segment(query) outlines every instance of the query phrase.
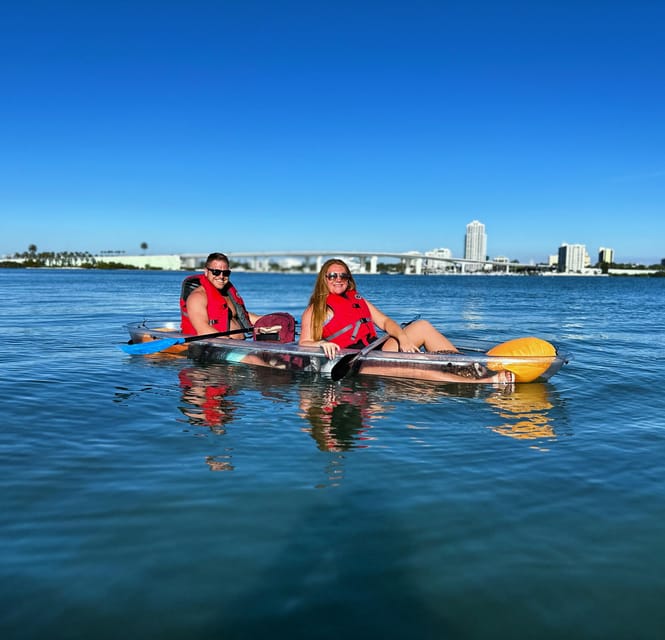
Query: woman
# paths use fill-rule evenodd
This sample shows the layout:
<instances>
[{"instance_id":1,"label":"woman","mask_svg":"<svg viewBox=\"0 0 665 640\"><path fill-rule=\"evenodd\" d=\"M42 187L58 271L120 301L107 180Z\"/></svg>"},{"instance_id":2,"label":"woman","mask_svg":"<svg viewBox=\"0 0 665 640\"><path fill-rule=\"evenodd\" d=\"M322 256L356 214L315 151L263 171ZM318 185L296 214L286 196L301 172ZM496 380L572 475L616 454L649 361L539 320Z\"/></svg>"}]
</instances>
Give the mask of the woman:
<instances>
[{"instance_id":1,"label":"woman","mask_svg":"<svg viewBox=\"0 0 665 640\"><path fill-rule=\"evenodd\" d=\"M375 326L387 333L390 337L381 348L386 351L419 352L422 346L426 352L458 353L458 349L426 320L416 320L403 328L358 294L356 284L346 263L339 259L330 259L324 263L317 278L309 304L302 316L299 345L321 347L329 359L334 358L341 348L361 348L376 340ZM502 370L494 376L468 377L444 371L424 371L416 373L410 370L409 377L449 382L510 384L514 381L513 373ZM391 367L373 367L363 372L381 375L397 375Z\"/></svg>"}]
</instances>

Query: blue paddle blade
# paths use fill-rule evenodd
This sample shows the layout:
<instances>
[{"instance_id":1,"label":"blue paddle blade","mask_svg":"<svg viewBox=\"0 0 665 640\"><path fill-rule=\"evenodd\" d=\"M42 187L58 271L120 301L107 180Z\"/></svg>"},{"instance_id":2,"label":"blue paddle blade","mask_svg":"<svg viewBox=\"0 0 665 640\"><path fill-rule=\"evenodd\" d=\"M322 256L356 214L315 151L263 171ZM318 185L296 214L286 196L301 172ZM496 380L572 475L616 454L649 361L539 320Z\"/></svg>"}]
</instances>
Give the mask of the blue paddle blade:
<instances>
[{"instance_id":1,"label":"blue paddle blade","mask_svg":"<svg viewBox=\"0 0 665 640\"><path fill-rule=\"evenodd\" d=\"M181 344L185 342L185 338L167 338L133 344L118 345L123 351L131 355L145 355L155 353L166 349L176 344Z\"/></svg>"}]
</instances>

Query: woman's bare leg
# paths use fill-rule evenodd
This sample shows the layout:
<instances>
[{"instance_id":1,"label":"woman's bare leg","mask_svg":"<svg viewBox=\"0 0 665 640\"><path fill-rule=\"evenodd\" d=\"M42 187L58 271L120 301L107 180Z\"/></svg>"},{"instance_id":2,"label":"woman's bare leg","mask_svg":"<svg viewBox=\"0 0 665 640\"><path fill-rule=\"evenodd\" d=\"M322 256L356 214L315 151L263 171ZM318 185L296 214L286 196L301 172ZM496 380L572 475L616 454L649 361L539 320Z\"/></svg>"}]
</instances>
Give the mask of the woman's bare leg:
<instances>
[{"instance_id":1,"label":"woman's bare leg","mask_svg":"<svg viewBox=\"0 0 665 640\"><path fill-rule=\"evenodd\" d=\"M427 320L418 320L406 326L404 330L412 341L419 347L424 347L425 351L430 352L444 351L457 353L458 349ZM399 351L399 346L397 340L390 338L383 347L383 351Z\"/></svg>"},{"instance_id":2,"label":"woman's bare leg","mask_svg":"<svg viewBox=\"0 0 665 640\"><path fill-rule=\"evenodd\" d=\"M482 378L474 378L457 375L453 373L432 369L421 369L421 370L381 364L364 362L361 366L361 374L368 375L387 376L391 377L424 380L436 382L441 382L467 384L482 384L509 385L515 383L515 376L511 371L503 370Z\"/></svg>"}]
</instances>

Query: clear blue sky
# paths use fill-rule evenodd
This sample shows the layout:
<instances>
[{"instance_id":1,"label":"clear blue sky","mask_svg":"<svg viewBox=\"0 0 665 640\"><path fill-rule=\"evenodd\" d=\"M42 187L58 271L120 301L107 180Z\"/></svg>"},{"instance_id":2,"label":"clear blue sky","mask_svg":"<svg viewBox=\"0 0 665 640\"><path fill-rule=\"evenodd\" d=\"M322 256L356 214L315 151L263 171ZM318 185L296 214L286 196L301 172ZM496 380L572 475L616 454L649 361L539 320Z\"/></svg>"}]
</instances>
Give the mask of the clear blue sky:
<instances>
[{"instance_id":1,"label":"clear blue sky","mask_svg":"<svg viewBox=\"0 0 665 640\"><path fill-rule=\"evenodd\" d=\"M144 1L37 2L25 0L0 7L0 255L24 251L33 243L42 251L97 251L118 249L137 254L143 241L152 253L266 250L343 250L422 251L445 246L461 257L466 223L476 219L487 225L489 255L542 262L564 242L585 244L594 261L600 246L613 247L617 261L656 262L665 257L665 4L662 0L402 1Z\"/></svg>"}]
</instances>

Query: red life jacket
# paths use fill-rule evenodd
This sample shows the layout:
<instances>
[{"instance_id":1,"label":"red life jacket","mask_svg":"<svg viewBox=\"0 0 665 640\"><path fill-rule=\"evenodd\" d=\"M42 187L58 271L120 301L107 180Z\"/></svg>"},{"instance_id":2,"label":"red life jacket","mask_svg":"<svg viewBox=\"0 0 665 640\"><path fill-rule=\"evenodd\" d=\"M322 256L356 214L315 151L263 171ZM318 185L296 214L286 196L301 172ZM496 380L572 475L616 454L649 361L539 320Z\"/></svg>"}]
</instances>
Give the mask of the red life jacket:
<instances>
[{"instance_id":1,"label":"red life jacket","mask_svg":"<svg viewBox=\"0 0 665 640\"><path fill-rule=\"evenodd\" d=\"M189 295L199 286L203 286L207 296L207 311L210 325L215 327L219 332L229 331L231 317L235 315L242 328L251 329L251 323L243 301L236 289L230 282L221 290L217 289L204 275L200 274L186 277L182 284L180 301L181 317L181 329L182 333L195 335L197 333L190 320L187 312L186 301Z\"/></svg>"},{"instance_id":2,"label":"red life jacket","mask_svg":"<svg viewBox=\"0 0 665 640\"><path fill-rule=\"evenodd\" d=\"M333 312L333 317L323 325L322 338L334 342L343 348L354 347L360 348L372 342L377 335L374 326L369 308L364 299L354 290L341 295L335 294L329 294L326 299L326 304Z\"/></svg>"}]
</instances>

